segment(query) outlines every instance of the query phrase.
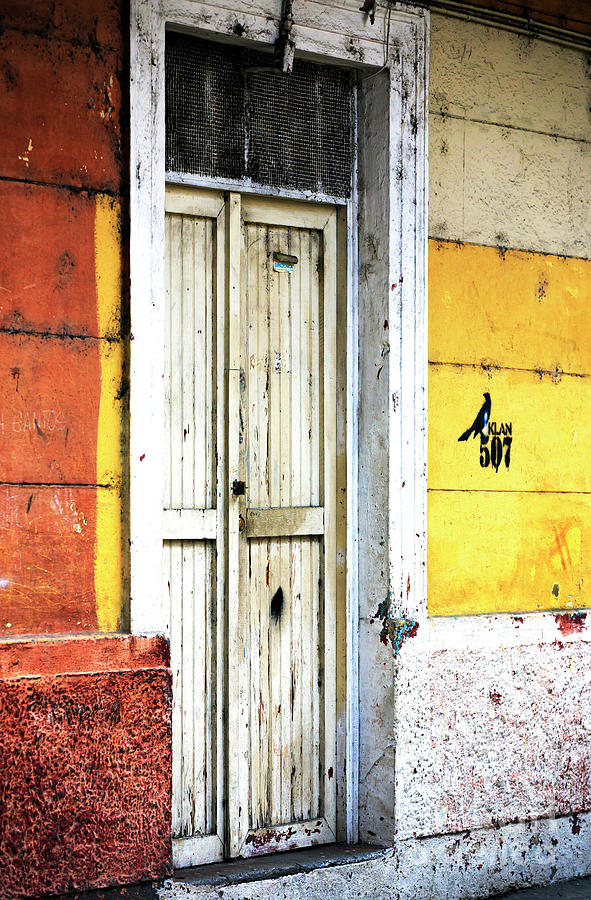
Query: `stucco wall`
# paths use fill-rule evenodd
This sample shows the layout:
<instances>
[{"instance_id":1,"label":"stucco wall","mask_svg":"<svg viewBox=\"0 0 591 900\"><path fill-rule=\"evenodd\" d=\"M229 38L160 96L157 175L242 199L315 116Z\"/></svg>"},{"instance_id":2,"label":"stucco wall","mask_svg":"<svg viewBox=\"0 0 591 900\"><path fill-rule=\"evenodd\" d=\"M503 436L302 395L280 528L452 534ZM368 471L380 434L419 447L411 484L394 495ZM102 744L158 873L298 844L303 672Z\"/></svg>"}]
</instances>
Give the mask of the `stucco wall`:
<instances>
[{"instance_id":1,"label":"stucco wall","mask_svg":"<svg viewBox=\"0 0 591 900\"><path fill-rule=\"evenodd\" d=\"M0 635L119 630L128 618L122 603L121 444L122 366L122 286L123 254L121 218L125 179L121 126L124 31L120 5L112 0L37 2L7 0L0 11L0 195L3 213L0 273L0 583L1 602Z\"/></svg>"},{"instance_id":2,"label":"stucco wall","mask_svg":"<svg viewBox=\"0 0 591 900\"><path fill-rule=\"evenodd\" d=\"M0 858L0 893L3 897L34 896L160 877L170 868L170 672L166 640L84 636L84 632L123 632L128 624L126 570L127 540L122 514L126 406L126 259L127 175L126 114L128 22L124 4L114 0L4 0L0 10L0 492Z\"/></svg>"},{"instance_id":3,"label":"stucco wall","mask_svg":"<svg viewBox=\"0 0 591 900\"><path fill-rule=\"evenodd\" d=\"M433 896L464 897L588 872L585 847L590 797L589 643L585 612L568 612L569 607L587 606L589 516L586 453L579 443L589 404L587 299L591 285L591 220L586 202L591 172L589 83L585 53L436 14L432 15L430 89L429 492L429 618L401 649L395 676L396 835L405 896L422 897L417 861L433 873ZM508 468L502 458L499 470L480 466L480 438L457 441L477 413L486 391L492 396L491 421L512 423L512 457Z\"/></svg>"}]
</instances>

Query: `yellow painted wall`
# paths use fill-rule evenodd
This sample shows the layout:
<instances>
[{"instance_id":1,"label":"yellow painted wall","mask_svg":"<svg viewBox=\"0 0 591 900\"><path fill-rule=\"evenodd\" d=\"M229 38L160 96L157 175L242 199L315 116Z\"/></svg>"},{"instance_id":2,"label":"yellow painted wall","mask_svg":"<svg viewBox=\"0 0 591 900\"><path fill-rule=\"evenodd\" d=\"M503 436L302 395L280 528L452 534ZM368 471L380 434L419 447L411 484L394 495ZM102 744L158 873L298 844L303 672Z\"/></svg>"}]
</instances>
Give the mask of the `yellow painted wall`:
<instances>
[{"instance_id":1,"label":"yellow painted wall","mask_svg":"<svg viewBox=\"0 0 591 900\"><path fill-rule=\"evenodd\" d=\"M577 132L583 113L582 55L534 42L526 61L517 36L435 15L432 46L431 97L429 293L429 427L428 604L430 614L441 615L591 606L587 593L591 585L591 467L588 462L591 439L591 273L589 224L580 213L577 192L585 193L585 168L578 177L573 153L586 159L590 149ZM491 399L490 434L457 441L477 416L487 391ZM543 83L549 66L554 74L543 103L535 86ZM548 121L559 131L550 148L542 131ZM569 94L569 116L559 118L566 90ZM500 73L503 91L491 73ZM562 208L553 194L560 191Z\"/></svg>"},{"instance_id":2,"label":"yellow painted wall","mask_svg":"<svg viewBox=\"0 0 591 900\"><path fill-rule=\"evenodd\" d=\"M96 611L99 632L113 632L121 629L123 616L122 552L121 455L121 424L120 391L123 358L121 341L117 332L121 297L120 204L108 197L98 196L96 203L95 230L95 256L99 334L108 336L115 333L116 339L99 341L100 375L100 397L97 436L97 482L108 486L97 489L97 500L94 574Z\"/></svg>"},{"instance_id":3,"label":"yellow painted wall","mask_svg":"<svg viewBox=\"0 0 591 900\"><path fill-rule=\"evenodd\" d=\"M430 241L429 422L428 588L430 613L441 614L588 606L587 586L591 587L591 467L588 463L591 434L591 321L585 285L591 286L591 261L450 242ZM490 429L486 443L478 435L460 443L457 438L471 425L484 401L485 391L491 396Z\"/></svg>"}]
</instances>

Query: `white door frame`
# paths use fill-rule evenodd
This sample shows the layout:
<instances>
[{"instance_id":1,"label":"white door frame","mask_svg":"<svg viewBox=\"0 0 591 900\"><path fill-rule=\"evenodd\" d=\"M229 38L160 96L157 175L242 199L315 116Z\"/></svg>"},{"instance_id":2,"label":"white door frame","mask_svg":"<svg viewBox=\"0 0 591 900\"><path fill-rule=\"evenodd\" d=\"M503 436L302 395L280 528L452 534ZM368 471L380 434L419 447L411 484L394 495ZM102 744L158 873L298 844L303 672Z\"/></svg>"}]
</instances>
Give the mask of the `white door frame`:
<instances>
[{"instance_id":1,"label":"white door frame","mask_svg":"<svg viewBox=\"0 0 591 900\"><path fill-rule=\"evenodd\" d=\"M294 6L296 48L319 61L334 61L363 69L364 120L360 135L362 154L360 184L362 246L349 241L350 277L347 348L348 385L347 414L348 485L347 686L346 716L340 727L346 731L346 841L358 840L359 723L364 721L364 675L359 683L358 629L384 595L391 597L393 613L423 619L426 615L426 245L426 103L428 12L399 2L378 10L374 26L359 10L359 0L299 0ZM131 280L130 509L131 563L131 627L134 634L167 634L167 617L161 592L163 431L164 200L165 194L164 46L166 25L215 37L271 45L277 37L282 0L262 0L255 12L249 0L206 2L195 0L131 0L131 191L130 276ZM380 390L386 385L388 401L375 423L386 445L385 465L376 471L369 450L358 439L364 404L370 409L376 392L368 377L376 351L384 369ZM358 567L379 569L378 586L359 600ZM385 530L378 551L372 530L385 512ZM375 493L376 517L358 515L358 503L366 508ZM373 144L381 148L380 177L374 176ZM380 248L372 245L369 222L378 228ZM298 192L275 192L284 196L327 200ZM364 669L371 671L374 650L364 654ZM394 728L392 702L382 712ZM363 269L357 302L357 256ZM349 225L354 225L355 196L349 206ZM239 191L254 190L256 186L240 183L232 185ZM230 187L201 178L201 186ZM388 340L384 340L382 324L388 322ZM393 771L384 767L384 777L392 779ZM380 760L371 767L379 775Z\"/></svg>"}]
</instances>

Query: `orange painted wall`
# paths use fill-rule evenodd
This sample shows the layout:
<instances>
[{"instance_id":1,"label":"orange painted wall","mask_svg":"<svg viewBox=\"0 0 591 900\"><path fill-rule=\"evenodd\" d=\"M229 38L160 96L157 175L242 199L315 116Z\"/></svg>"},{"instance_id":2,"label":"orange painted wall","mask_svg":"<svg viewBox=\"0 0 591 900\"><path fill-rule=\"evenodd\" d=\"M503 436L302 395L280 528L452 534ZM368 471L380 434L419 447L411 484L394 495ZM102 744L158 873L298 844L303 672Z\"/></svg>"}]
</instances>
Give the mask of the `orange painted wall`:
<instances>
[{"instance_id":1,"label":"orange painted wall","mask_svg":"<svg viewBox=\"0 0 591 900\"><path fill-rule=\"evenodd\" d=\"M125 26L119 2L106 0L6 0L0 6L0 263L0 635L112 631L124 628L121 504L121 424L124 413L122 309L124 257L121 223L125 208L126 168L121 126Z\"/></svg>"}]
</instances>

